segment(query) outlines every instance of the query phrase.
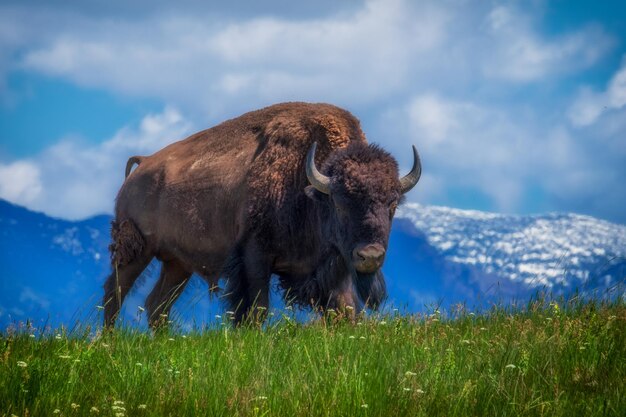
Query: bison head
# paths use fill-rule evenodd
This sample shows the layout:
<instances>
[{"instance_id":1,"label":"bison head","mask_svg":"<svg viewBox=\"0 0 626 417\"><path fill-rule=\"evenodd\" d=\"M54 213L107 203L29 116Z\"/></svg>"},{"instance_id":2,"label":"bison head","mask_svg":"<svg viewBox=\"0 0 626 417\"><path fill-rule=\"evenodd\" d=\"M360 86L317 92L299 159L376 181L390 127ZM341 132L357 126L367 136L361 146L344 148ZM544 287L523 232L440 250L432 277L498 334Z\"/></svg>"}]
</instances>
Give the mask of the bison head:
<instances>
[{"instance_id":1,"label":"bison head","mask_svg":"<svg viewBox=\"0 0 626 417\"><path fill-rule=\"evenodd\" d=\"M355 142L347 147L333 152L324 163L321 173L316 167L314 159L316 150L316 142L312 145L307 155L306 172L310 184L305 191L308 196L326 205L328 218L323 220L325 235L341 254L349 268L361 276L370 276L380 269L384 261L393 216L405 193L415 186L421 174L421 165L417 151L413 146L414 162L411 172L399 179L397 162L390 154L377 146Z\"/></svg>"}]
</instances>

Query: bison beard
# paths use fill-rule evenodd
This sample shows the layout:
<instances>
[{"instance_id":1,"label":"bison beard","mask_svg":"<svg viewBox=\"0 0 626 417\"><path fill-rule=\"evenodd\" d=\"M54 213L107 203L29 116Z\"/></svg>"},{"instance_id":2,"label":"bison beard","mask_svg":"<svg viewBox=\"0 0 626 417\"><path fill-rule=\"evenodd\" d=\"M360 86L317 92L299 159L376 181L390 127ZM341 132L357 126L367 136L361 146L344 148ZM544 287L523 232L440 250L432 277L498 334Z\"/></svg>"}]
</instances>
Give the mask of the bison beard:
<instances>
[{"instance_id":1,"label":"bison beard","mask_svg":"<svg viewBox=\"0 0 626 417\"><path fill-rule=\"evenodd\" d=\"M131 157L126 168L127 177L117 197L111 249L113 271L105 283L105 324L113 325L125 296L153 256L163 263L160 277L146 304L151 326L159 324L194 272L198 274L213 288L220 277L226 280L225 298L238 324L253 314L262 314L268 306L270 277L277 275L286 300L303 306L325 309L378 307L386 297L385 281L381 270L395 208L419 179L421 166L414 147L414 166L409 174L400 179L395 159L379 147L368 144L356 118L346 111L327 104L285 103L248 113L168 146L151 156ZM139 166L131 172L133 163Z\"/></svg>"}]
</instances>

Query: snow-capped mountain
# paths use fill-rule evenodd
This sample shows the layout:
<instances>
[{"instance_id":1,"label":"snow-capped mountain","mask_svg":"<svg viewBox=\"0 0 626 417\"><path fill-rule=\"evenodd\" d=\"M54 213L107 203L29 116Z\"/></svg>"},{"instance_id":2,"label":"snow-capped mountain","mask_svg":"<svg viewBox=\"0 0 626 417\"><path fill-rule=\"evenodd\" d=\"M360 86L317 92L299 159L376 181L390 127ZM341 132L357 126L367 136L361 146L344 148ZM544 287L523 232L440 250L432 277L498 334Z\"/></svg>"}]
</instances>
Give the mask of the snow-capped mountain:
<instances>
[{"instance_id":1,"label":"snow-capped mountain","mask_svg":"<svg viewBox=\"0 0 626 417\"><path fill-rule=\"evenodd\" d=\"M413 225L424 234L428 242L450 261L460 264L476 266L487 274L496 274L505 279L532 287L560 288L602 284L609 286L625 276L615 275L613 269L626 261L626 226L618 225L587 216L572 214L552 214L528 216L515 216L421 205L409 203L399 210L398 217L410 220Z\"/></svg>"},{"instance_id":2,"label":"snow-capped mountain","mask_svg":"<svg viewBox=\"0 0 626 417\"><path fill-rule=\"evenodd\" d=\"M390 294L389 306L412 312L464 303L470 307L496 302L524 301L538 290L562 294L577 291L587 292L604 291L625 280L626 274L626 227L585 216L569 214L552 214L533 216L512 216L413 204L401 206L394 222L384 269ZM110 216L99 216L78 222L50 218L0 200L0 330L11 323L32 319L37 326L71 326L75 321L99 323L102 285L110 269L108 252ZM222 309L218 301L210 300L203 280L195 279L173 308L184 321L207 322ZM158 269L156 262L138 283L126 301L123 315L128 321L140 318L140 308L155 282Z\"/></svg>"}]
</instances>

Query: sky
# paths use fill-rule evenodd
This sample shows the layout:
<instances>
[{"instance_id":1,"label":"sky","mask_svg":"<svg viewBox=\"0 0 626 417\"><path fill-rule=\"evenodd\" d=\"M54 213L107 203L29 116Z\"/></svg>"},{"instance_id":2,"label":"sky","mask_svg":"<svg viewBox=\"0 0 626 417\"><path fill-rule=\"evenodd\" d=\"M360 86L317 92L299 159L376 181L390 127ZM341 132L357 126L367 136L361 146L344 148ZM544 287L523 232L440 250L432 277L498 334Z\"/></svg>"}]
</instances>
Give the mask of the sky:
<instances>
[{"instance_id":1,"label":"sky","mask_svg":"<svg viewBox=\"0 0 626 417\"><path fill-rule=\"evenodd\" d=\"M397 158L403 171L410 169L413 143L422 156L423 174L419 185L408 195L408 201L506 213L577 212L626 225L626 3L622 1L426 1L394 0L293 2L289 0L222 2L140 0L131 2L89 1L0 0L0 198L55 217L78 219L112 211L115 195L122 183L125 163L129 155L148 155L170 143L245 112L283 101L329 102L345 108L359 118L369 141L383 146Z\"/></svg>"}]
</instances>

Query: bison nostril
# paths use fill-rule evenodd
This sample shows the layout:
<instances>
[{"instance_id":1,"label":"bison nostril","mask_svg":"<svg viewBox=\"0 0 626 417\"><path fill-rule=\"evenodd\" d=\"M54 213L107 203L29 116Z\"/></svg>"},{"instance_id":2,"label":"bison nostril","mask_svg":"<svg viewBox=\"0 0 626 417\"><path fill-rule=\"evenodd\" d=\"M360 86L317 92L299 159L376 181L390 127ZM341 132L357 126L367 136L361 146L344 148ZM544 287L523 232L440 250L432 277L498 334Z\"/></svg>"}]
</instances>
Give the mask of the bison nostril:
<instances>
[{"instance_id":1,"label":"bison nostril","mask_svg":"<svg viewBox=\"0 0 626 417\"><path fill-rule=\"evenodd\" d=\"M381 263L385 255L385 250L383 246L379 244L372 244L364 246L358 247L353 251L353 259L359 262L368 261L377 263Z\"/></svg>"}]
</instances>

